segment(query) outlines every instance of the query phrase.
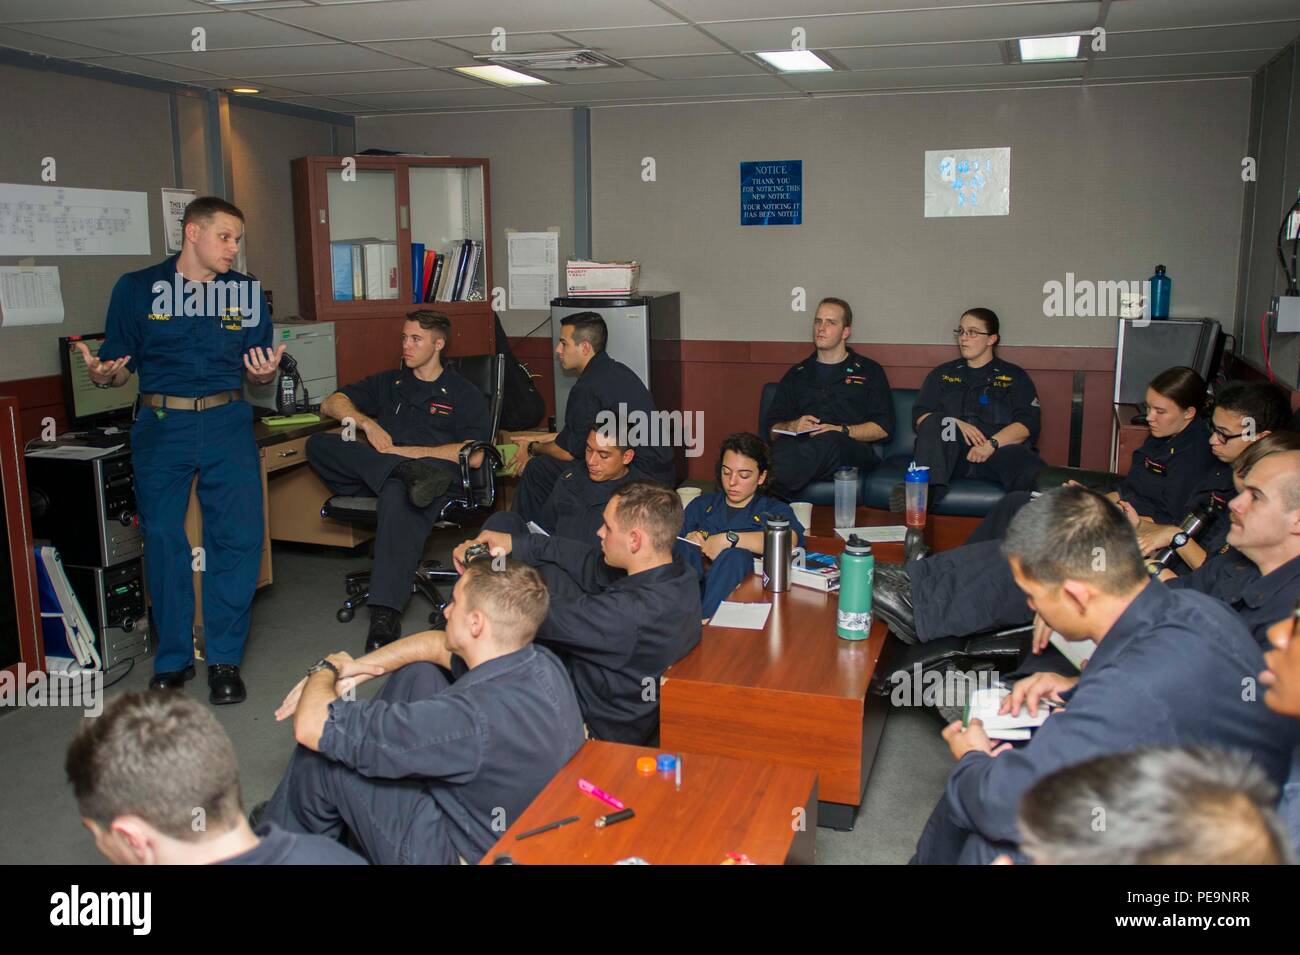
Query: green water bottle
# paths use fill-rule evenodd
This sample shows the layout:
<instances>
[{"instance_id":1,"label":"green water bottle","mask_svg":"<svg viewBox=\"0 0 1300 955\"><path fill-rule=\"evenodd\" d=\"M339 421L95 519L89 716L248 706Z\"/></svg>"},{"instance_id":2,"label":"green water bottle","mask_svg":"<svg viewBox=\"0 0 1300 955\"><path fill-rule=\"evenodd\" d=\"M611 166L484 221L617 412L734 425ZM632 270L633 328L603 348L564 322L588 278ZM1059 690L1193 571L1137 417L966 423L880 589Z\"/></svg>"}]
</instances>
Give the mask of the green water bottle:
<instances>
[{"instance_id":1,"label":"green water bottle","mask_svg":"<svg viewBox=\"0 0 1300 955\"><path fill-rule=\"evenodd\" d=\"M874 572L874 557L870 543L855 534L850 536L839 559L840 572L837 620L837 636L850 640L864 640L869 636L872 622L872 592Z\"/></svg>"}]
</instances>

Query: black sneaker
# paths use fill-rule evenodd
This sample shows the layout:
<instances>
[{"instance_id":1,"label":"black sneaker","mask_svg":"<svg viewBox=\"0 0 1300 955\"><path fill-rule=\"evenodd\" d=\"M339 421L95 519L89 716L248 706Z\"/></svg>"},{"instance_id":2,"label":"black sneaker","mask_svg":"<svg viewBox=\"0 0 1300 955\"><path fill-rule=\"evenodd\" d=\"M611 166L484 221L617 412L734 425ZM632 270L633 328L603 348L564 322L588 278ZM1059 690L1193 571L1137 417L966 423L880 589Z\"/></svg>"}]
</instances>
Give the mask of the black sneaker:
<instances>
[{"instance_id":1,"label":"black sneaker","mask_svg":"<svg viewBox=\"0 0 1300 955\"><path fill-rule=\"evenodd\" d=\"M364 652L370 653L388 644L401 637L402 614L395 609L377 605L369 605L370 625Z\"/></svg>"},{"instance_id":2,"label":"black sneaker","mask_svg":"<svg viewBox=\"0 0 1300 955\"><path fill-rule=\"evenodd\" d=\"M400 463L393 469L391 476L400 480L406 488L408 499L413 507L422 510L428 507L439 497L445 494L452 481L452 477L446 469L439 468L432 463L422 459L409 459Z\"/></svg>"}]
</instances>

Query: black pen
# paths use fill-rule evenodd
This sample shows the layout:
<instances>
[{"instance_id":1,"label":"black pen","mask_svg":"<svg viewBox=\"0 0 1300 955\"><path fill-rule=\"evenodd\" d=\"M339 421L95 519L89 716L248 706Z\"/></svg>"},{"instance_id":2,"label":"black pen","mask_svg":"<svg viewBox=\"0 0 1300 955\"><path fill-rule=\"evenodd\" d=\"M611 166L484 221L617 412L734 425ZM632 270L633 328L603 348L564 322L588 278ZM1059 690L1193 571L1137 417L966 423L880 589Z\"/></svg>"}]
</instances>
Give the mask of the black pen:
<instances>
[{"instance_id":1,"label":"black pen","mask_svg":"<svg viewBox=\"0 0 1300 955\"><path fill-rule=\"evenodd\" d=\"M517 841L527 838L552 830L579 820L579 816L571 816L522 833L516 836Z\"/></svg>"}]
</instances>

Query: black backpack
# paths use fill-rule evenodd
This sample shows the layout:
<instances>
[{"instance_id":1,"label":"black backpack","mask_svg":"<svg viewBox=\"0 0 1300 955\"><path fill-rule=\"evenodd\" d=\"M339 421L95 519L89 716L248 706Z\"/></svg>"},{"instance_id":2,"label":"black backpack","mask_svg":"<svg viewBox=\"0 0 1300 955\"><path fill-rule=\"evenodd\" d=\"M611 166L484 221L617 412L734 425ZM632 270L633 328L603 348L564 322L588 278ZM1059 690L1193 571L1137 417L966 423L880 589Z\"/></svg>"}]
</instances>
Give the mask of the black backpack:
<instances>
[{"instance_id":1,"label":"black backpack","mask_svg":"<svg viewBox=\"0 0 1300 955\"><path fill-rule=\"evenodd\" d=\"M509 346L508 339L498 315L494 311L496 352L504 357L503 392L499 428L504 431L528 430L537 427L545 415L546 410L545 401L535 386L528 368L516 359Z\"/></svg>"}]
</instances>

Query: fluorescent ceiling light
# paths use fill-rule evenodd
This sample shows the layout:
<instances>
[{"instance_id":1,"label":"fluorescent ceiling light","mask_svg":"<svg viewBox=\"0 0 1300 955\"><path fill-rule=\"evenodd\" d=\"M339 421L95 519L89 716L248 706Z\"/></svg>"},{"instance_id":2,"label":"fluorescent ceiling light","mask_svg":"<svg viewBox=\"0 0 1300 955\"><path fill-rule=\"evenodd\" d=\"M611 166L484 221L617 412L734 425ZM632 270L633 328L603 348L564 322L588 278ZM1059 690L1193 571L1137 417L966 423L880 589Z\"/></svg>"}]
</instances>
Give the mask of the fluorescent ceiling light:
<instances>
[{"instance_id":1,"label":"fluorescent ceiling light","mask_svg":"<svg viewBox=\"0 0 1300 955\"><path fill-rule=\"evenodd\" d=\"M548 81L521 72L497 65L485 65L487 66L455 67L456 71L472 77L504 86L547 85Z\"/></svg>"},{"instance_id":2,"label":"fluorescent ceiling light","mask_svg":"<svg viewBox=\"0 0 1300 955\"><path fill-rule=\"evenodd\" d=\"M230 89L230 92L241 94L255 94L260 93L260 89L252 87L235 87Z\"/></svg>"},{"instance_id":3,"label":"fluorescent ceiling light","mask_svg":"<svg viewBox=\"0 0 1300 955\"><path fill-rule=\"evenodd\" d=\"M1034 62L1056 60L1071 60L1077 58L1081 39L1078 35L1065 36L1022 38L1018 40L1020 62Z\"/></svg>"},{"instance_id":4,"label":"fluorescent ceiling light","mask_svg":"<svg viewBox=\"0 0 1300 955\"><path fill-rule=\"evenodd\" d=\"M800 72L829 71L834 68L810 50L782 50L780 51L760 51L755 54L770 65L782 72Z\"/></svg>"}]
</instances>

